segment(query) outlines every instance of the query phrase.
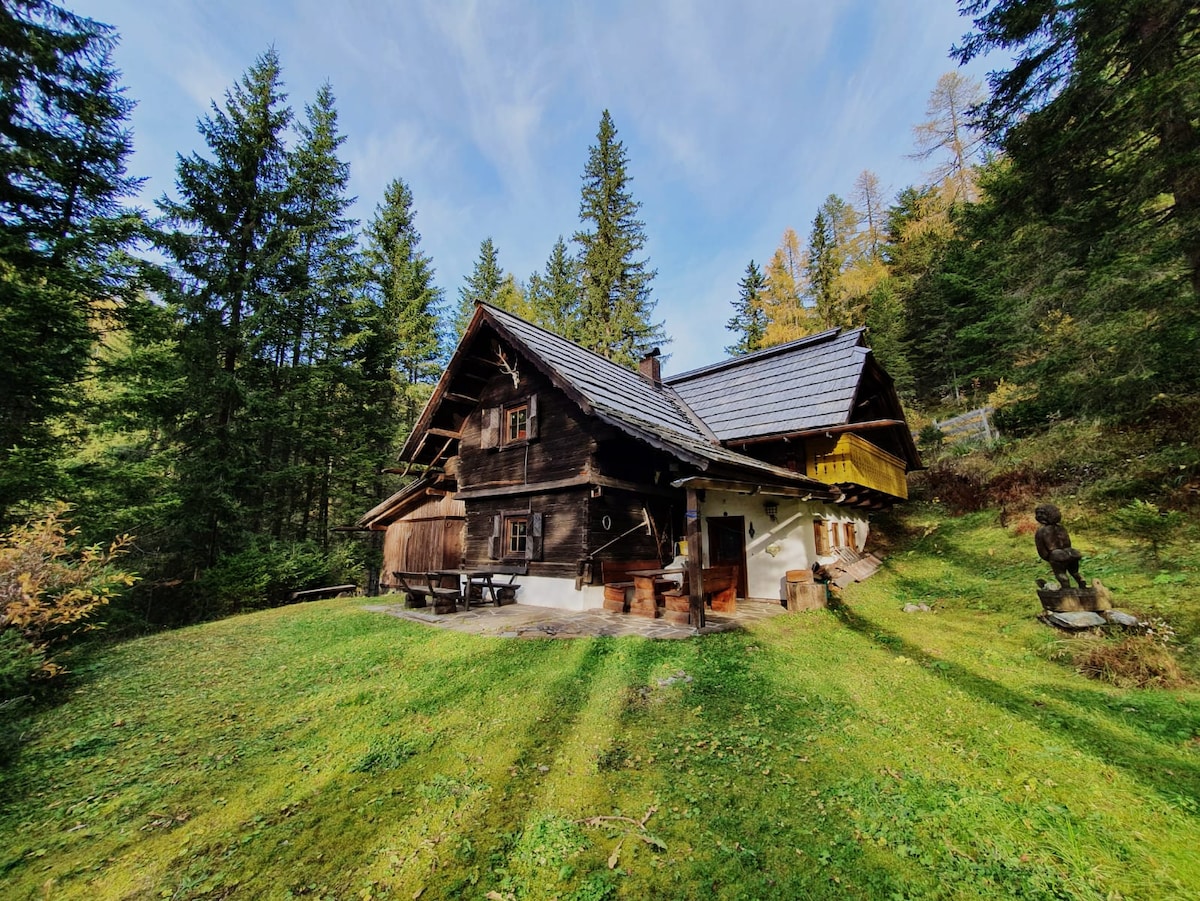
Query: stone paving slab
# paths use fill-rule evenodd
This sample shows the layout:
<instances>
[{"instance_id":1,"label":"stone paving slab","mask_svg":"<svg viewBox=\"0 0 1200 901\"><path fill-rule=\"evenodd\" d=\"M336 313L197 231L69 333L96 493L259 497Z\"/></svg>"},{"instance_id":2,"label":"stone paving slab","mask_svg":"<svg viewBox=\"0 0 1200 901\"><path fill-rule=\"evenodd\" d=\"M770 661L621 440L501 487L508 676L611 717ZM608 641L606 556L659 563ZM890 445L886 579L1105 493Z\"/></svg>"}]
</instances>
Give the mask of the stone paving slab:
<instances>
[{"instance_id":1,"label":"stone paving slab","mask_svg":"<svg viewBox=\"0 0 1200 901\"><path fill-rule=\"evenodd\" d=\"M733 630L787 612L781 605L767 602L739 600L736 614L708 614L704 629L667 623L662 620L612 612L599 608L579 612L517 604L499 606L482 606L439 615L424 609L408 609L401 603L381 603L364 606L365 610L384 613L403 619L470 634L514 638L568 638L610 636L614 637L635 636L653 639L678 639Z\"/></svg>"}]
</instances>

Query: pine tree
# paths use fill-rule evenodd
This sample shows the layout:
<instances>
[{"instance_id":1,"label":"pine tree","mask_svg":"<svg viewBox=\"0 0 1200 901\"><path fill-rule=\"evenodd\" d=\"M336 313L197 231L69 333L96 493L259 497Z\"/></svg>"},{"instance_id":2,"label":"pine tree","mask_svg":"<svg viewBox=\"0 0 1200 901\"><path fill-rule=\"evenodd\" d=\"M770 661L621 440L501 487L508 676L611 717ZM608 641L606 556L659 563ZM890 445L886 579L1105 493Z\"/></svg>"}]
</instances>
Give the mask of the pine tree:
<instances>
[{"instance_id":1,"label":"pine tree","mask_svg":"<svg viewBox=\"0 0 1200 901\"><path fill-rule=\"evenodd\" d=\"M92 314L98 303L133 295L133 270L122 253L140 225L140 217L121 204L139 185L124 169L132 145L126 122L133 104L124 95L110 55L117 40L112 29L41 0L20 0L0 5L0 346L0 522L21 502L37 500L54 491L65 435L53 424L75 398L77 383L89 368L95 345Z\"/></svg>"},{"instance_id":2,"label":"pine tree","mask_svg":"<svg viewBox=\"0 0 1200 901\"><path fill-rule=\"evenodd\" d=\"M465 280L464 284L459 290L459 304L454 323L455 332L458 336L462 335L474 314L476 303L495 303L504 282L504 273L499 264L498 251L489 235L481 243L479 255L472 272Z\"/></svg>"},{"instance_id":3,"label":"pine tree","mask_svg":"<svg viewBox=\"0 0 1200 901\"><path fill-rule=\"evenodd\" d=\"M582 287L580 342L586 347L623 365L634 366L651 348L667 342L662 324L651 321L655 303L650 296L650 283L656 272L647 268L647 261L636 258L645 245L644 224L636 218L640 205L630 194L625 147L619 139L608 110L603 111L595 144L590 149L584 173L580 210L581 229L572 237L578 245Z\"/></svg>"},{"instance_id":4,"label":"pine tree","mask_svg":"<svg viewBox=\"0 0 1200 901\"><path fill-rule=\"evenodd\" d=\"M581 332L580 312L581 294L578 263L569 255L565 242L560 234L553 248L543 273L533 273L528 282L527 293L533 321L540 326L571 340L578 340Z\"/></svg>"},{"instance_id":5,"label":"pine tree","mask_svg":"<svg viewBox=\"0 0 1200 901\"><path fill-rule=\"evenodd\" d=\"M767 282L754 260L750 260L744 276L739 282L739 297L732 302L735 312L727 323L726 328L738 336L738 340L725 348L725 352L731 355L739 355L749 353L764 347L767 322L764 299Z\"/></svg>"}]
</instances>

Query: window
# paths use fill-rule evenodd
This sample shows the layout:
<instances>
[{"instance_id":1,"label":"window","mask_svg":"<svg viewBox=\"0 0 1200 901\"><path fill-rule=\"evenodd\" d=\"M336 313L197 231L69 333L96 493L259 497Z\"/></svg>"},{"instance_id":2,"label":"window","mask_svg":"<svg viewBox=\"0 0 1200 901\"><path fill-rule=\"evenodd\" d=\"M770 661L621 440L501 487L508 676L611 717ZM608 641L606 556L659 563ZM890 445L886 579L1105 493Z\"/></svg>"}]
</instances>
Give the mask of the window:
<instances>
[{"instance_id":1,"label":"window","mask_svg":"<svg viewBox=\"0 0 1200 901\"><path fill-rule=\"evenodd\" d=\"M829 529L824 520L819 519L814 521L814 533L816 552L817 556L826 556L831 552Z\"/></svg>"},{"instance_id":2,"label":"window","mask_svg":"<svg viewBox=\"0 0 1200 901\"><path fill-rule=\"evenodd\" d=\"M856 549L857 544L855 527L853 523L848 522L843 524L843 545L852 549Z\"/></svg>"},{"instance_id":3,"label":"window","mask_svg":"<svg viewBox=\"0 0 1200 901\"><path fill-rule=\"evenodd\" d=\"M525 440L529 437L528 431L529 409L528 402L515 406L506 408L504 421L505 425L504 444Z\"/></svg>"},{"instance_id":4,"label":"window","mask_svg":"<svg viewBox=\"0 0 1200 901\"><path fill-rule=\"evenodd\" d=\"M538 438L538 395L529 395L502 406L487 407L480 410L480 447L486 449L499 449L506 446L523 444Z\"/></svg>"},{"instance_id":5,"label":"window","mask_svg":"<svg viewBox=\"0 0 1200 901\"><path fill-rule=\"evenodd\" d=\"M508 517L505 522L506 542L506 557L526 557L528 549L528 517Z\"/></svg>"},{"instance_id":6,"label":"window","mask_svg":"<svg viewBox=\"0 0 1200 901\"><path fill-rule=\"evenodd\" d=\"M514 560L537 561L542 559L544 518L542 513L521 510L494 514L492 521L492 530L488 543L488 558L492 560Z\"/></svg>"}]
</instances>

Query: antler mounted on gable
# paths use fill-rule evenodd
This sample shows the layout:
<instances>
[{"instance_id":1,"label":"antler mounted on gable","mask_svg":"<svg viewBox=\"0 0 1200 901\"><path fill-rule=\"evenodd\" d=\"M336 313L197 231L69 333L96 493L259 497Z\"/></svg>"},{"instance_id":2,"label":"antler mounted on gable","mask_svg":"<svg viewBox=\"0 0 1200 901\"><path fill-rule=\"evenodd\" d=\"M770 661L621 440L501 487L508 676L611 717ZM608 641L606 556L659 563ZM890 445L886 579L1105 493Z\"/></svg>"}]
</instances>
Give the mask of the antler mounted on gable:
<instances>
[{"instance_id":1,"label":"antler mounted on gable","mask_svg":"<svg viewBox=\"0 0 1200 901\"><path fill-rule=\"evenodd\" d=\"M515 389L519 387L520 374L515 361L511 362L501 346L495 342L494 347L496 355L495 361L501 372L505 373L511 377Z\"/></svg>"}]
</instances>

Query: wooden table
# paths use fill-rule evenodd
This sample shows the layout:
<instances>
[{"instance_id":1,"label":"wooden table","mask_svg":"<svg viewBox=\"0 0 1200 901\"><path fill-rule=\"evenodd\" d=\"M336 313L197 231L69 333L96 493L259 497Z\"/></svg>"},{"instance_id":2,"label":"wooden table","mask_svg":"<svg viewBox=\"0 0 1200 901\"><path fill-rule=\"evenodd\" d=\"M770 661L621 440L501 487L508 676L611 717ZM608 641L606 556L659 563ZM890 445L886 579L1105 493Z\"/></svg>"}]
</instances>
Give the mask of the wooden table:
<instances>
[{"instance_id":1,"label":"wooden table","mask_svg":"<svg viewBox=\"0 0 1200 901\"><path fill-rule=\"evenodd\" d=\"M664 576L677 575L681 576L687 571L681 568L657 568L655 569L633 570L628 572L634 583L634 598L630 605L629 613L654 618L660 615L659 609L662 598L660 587L665 584L678 584L675 580L665 579Z\"/></svg>"}]
</instances>

